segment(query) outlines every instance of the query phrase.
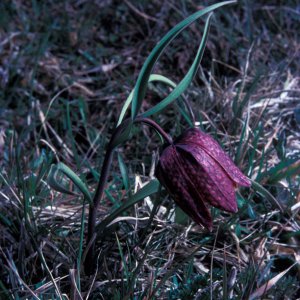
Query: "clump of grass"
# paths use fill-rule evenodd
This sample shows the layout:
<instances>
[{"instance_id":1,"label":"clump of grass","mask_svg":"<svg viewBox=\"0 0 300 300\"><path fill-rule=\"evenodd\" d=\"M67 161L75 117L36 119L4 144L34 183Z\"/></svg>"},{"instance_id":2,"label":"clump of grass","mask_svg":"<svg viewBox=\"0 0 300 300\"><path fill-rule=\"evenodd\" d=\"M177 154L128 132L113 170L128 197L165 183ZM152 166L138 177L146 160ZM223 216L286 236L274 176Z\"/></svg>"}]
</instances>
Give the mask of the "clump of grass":
<instances>
[{"instance_id":1,"label":"clump of grass","mask_svg":"<svg viewBox=\"0 0 300 300\"><path fill-rule=\"evenodd\" d=\"M240 3L215 14L201 69L185 95L192 105L196 119L204 130L214 135L239 166L271 194L242 190L238 196L239 212L233 216L214 209L215 224L213 232L208 234L175 209L164 190L157 195L136 204L105 230L105 237L96 242L98 272L92 278L78 271L78 258L85 255L82 240L83 211L87 216L87 205L76 186L58 173L58 182L72 194L66 194L50 189L47 180L51 165L61 161L75 172L83 183L92 189L99 180L98 166L102 163L104 149L122 106L133 85L134 76L140 69L150 50L167 30L199 8L192 3L171 1L163 5L157 1L146 3L81 2L67 5L33 1L31 5L16 2L1 4L1 68L0 150L1 162L0 191L1 264L0 287L1 297L9 299L18 298L92 298L140 299L152 296L158 298L239 299L248 298L259 290L273 300L283 295L290 299L298 297L298 270L295 266L282 276L297 260L299 223L298 210L299 186L299 126L297 106L299 95L299 60L297 56L297 1L286 1L283 6ZM144 128L135 131L135 138L120 150L124 163L120 159L113 164L104 197L98 211L99 222L109 215L152 178L155 153L159 140L151 130ZM155 70L179 82L192 61L203 27L201 22L172 43L172 48L161 59ZM177 103L155 119L174 137L188 125L185 115L178 115ZM169 87L154 85L142 108L145 112L169 92ZM272 196L280 205L282 211L271 201Z\"/></svg>"}]
</instances>

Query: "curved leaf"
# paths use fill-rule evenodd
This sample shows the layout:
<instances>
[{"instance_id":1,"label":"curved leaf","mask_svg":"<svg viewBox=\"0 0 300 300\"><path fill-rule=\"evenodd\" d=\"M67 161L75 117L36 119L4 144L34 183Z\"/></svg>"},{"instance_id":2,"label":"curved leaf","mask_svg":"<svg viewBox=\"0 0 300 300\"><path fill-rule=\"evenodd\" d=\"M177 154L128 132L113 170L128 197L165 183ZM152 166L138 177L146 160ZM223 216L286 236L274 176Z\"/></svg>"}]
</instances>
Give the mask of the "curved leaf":
<instances>
[{"instance_id":1,"label":"curved leaf","mask_svg":"<svg viewBox=\"0 0 300 300\"><path fill-rule=\"evenodd\" d=\"M109 215L97 226L97 230L96 230L99 234L116 218L129 208L137 203L141 200L150 195L155 193L159 190L159 186L160 186L159 182L157 179L153 179L133 195L129 199L113 212Z\"/></svg>"},{"instance_id":2,"label":"curved leaf","mask_svg":"<svg viewBox=\"0 0 300 300\"><path fill-rule=\"evenodd\" d=\"M173 81L166 77L162 75L156 74L151 74L149 78L148 83L153 82L160 82L164 83L169 86L173 88L174 88L177 86ZM117 126L119 126L122 122L125 116L127 110L132 102L133 96L135 89L133 89L130 93L123 106L118 120Z\"/></svg>"},{"instance_id":3,"label":"curved leaf","mask_svg":"<svg viewBox=\"0 0 300 300\"><path fill-rule=\"evenodd\" d=\"M206 42L208 37L208 33L210 24L211 13L207 18L204 31L202 39L195 58L193 63L189 70L181 81L167 97L156 105L141 115L144 117L148 117L162 110L168 105L182 94L187 88L190 84L196 74L197 71L201 61L205 48Z\"/></svg>"},{"instance_id":4,"label":"curved leaf","mask_svg":"<svg viewBox=\"0 0 300 300\"><path fill-rule=\"evenodd\" d=\"M264 196L266 200L267 200L271 203L273 207L277 207L281 212L284 212L284 210L281 205L273 195L261 185L257 182L253 180L251 180L251 186L255 191L259 193L263 196Z\"/></svg>"},{"instance_id":5,"label":"curved leaf","mask_svg":"<svg viewBox=\"0 0 300 300\"><path fill-rule=\"evenodd\" d=\"M159 74L151 74L149 79L148 83L153 82L158 82L163 83L170 87L174 89L175 88L177 87L177 84L167 77ZM134 88L130 93L124 104L122 108L121 113L118 120L117 126L119 126L122 122L126 113L126 112L130 105L132 101L133 98ZM190 120L185 114L185 113L180 106L179 108L181 113L186 120L191 126L193 125Z\"/></svg>"},{"instance_id":6,"label":"curved leaf","mask_svg":"<svg viewBox=\"0 0 300 300\"><path fill-rule=\"evenodd\" d=\"M215 4L193 14L178 24L165 35L152 51L146 60L143 66L136 83L135 90L133 97L132 110L132 120L136 117L141 106L146 92L149 77L156 62L164 50L173 39L183 30L199 18L204 15L211 12L220 7L236 2L237 1L226 1L219 3Z\"/></svg>"},{"instance_id":7,"label":"curved leaf","mask_svg":"<svg viewBox=\"0 0 300 300\"><path fill-rule=\"evenodd\" d=\"M50 170L48 177L48 183L51 187L52 188L62 193L70 194L74 194L63 186L60 182L60 181L57 177L58 173L61 172L75 184L77 188L81 191L84 196L89 202L90 203L92 203L92 199L91 195L86 186L82 181L69 167L64 164L60 162L60 163L56 164L52 164Z\"/></svg>"},{"instance_id":8,"label":"curved leaf","mask_svg":"<svg viewBox=\"0 0 300 300\"><path fill-rule=\"evenodd\" d=\"M119 152L118 155L118 161L121 174L123 182L123 184L125 188L125 190L130 192L130 181L127 167L125 163L121 154Z\"/></svg>"}]
</instances>

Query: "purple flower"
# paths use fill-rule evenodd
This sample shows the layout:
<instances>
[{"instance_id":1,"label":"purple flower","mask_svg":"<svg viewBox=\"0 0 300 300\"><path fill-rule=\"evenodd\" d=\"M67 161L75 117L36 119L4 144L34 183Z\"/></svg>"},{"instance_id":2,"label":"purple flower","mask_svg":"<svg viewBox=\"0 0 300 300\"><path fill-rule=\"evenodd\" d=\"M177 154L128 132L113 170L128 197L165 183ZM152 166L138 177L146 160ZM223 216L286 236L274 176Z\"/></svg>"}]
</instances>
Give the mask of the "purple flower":
<instances>
[{"instance_id":1,"label":"purple flower","mask_svg":"<svg viewBox=\"0 0 300 300\"><path fill-rule=\"evenodd\" d=\"M156 176L180 208L188 214L196 223L201 224L210 230L212 229L212 219L208 205L230 212L237 212L237 206L235 192L235 188L239 185L247 187L251 185L251 181L245 176L241 172L238 168L215 140L208 135L195 128L191 128L186 131L171 144L164 149L162 153L156 169Z\"/></svg>"}]
</instances>

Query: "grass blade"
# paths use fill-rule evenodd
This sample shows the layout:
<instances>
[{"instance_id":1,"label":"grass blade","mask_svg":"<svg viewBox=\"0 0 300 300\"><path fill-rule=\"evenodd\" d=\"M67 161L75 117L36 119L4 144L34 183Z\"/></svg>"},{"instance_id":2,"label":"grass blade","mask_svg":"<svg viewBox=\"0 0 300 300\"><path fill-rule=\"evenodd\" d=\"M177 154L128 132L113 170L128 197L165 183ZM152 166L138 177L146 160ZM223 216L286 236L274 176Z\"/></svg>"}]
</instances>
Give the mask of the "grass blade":
<instances>
[{"instance_id":1,"label":"grass blade","mask_svg":"<svg viewBox=\"0 0 300 300\"><path fill-rule=\"evenodd\" d=\"M294 263L294 264L274 277L261 286L254 292L250 295L249 299L252 300L262 297L265 293L275 285L276 285L279 280L292 268L298 263Z\"/></svg>"},{"instance_id":2,"label":"grass blade","mask_svg":"<svg viewBox=\"0 0 300 300\"><path fill-rule=\"evenodd\" d=\"M128 173L128 170L126 165L121 154L119 152L118 154L118 161L121 174L124 186L126 191L130 191L130 181Z\"/></svg>"},{"instance_id":3,"label":"grass blade","mask_svg":"<svg viewBox=\"0 0 300 300\"><path fill-rule=\"evenodd\" d=\"M266 200L267 200L271 203L273 207L277 207L281 212L284 212L284 210L280 204L274 196L267 190L261 185L258 182L251 180L252 183L251 186L254 190L264 196Z\"/></svg>"}]
</instances>

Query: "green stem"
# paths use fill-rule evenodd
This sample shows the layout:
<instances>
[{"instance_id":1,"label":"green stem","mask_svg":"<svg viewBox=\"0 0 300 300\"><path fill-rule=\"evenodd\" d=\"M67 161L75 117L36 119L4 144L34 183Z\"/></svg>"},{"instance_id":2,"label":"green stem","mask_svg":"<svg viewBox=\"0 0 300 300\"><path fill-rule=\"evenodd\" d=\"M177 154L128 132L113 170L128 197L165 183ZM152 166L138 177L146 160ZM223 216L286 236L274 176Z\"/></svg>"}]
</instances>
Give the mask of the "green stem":
<instances>
[{"instance_id":1,"label":"green stem","mask_svg":"<svg viewBox=\"0 0 300 300\"><path fill-rule=\"evenodd\" d=\"M85 263L85 270L87 274L91 275L95 268L94 257L95 259L95 233L96 215L99 204L103 196L105 187L109 173L112 161L114 151L117 146L116 141L122 134L127 127L130 126L130 119L127 119L118 126L115 130L112 136L108 145L101 170L101 173L97 188L92 202L89 207L88 231L87 236L87 240L86 245L89 245L89 248L87 252ZM134 123L144 123L154 128L164 139L168 144L174 144L170 136L155 122L149 118L137 117L134 121Z\"/></svg>"}]
</instances>

